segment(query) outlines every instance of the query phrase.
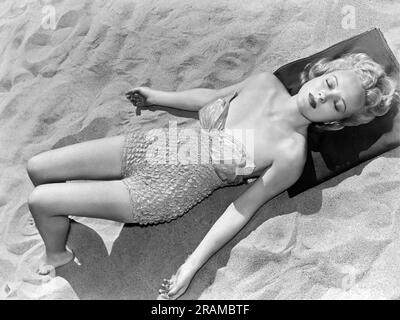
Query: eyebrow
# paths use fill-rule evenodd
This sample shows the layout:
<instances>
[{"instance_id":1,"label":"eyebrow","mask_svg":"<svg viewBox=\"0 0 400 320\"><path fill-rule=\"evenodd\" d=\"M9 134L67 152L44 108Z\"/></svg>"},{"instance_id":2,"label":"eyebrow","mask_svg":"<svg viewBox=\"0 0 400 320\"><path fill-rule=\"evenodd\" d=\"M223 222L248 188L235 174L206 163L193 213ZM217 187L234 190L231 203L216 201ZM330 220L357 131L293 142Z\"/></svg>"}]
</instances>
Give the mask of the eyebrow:
<instances>
[{"instance_id":1,"label":"eyebrow","mask_svg":"<svg viewBox=\"0 0 400 320\"><path fill-rule=\"evenodd\" d=\"M342 98L343 103L345 108L343 112L343 113L346 112L347 107L344 99ZM336 75L333 74L333 78L334 77L336 81L336 84L338 87L339 83L337 78Z\"/></svg>"}]
</instances>

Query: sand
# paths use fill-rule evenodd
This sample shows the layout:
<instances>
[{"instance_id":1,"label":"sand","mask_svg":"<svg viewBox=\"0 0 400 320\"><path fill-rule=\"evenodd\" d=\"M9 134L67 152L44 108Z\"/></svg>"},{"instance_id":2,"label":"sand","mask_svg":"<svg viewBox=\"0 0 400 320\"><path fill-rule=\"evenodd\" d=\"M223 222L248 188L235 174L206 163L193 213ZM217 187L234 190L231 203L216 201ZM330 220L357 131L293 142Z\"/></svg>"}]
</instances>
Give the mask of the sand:
<instances>
[{"instance_id":1,"label":"sand","mask_svg":"<svg viewBox=\"0 0 400 320\"><path fill-rule=\"evenodd\" d=\"M78 219L72 226L69 244L76 253L81 265L73 263L59 269L56 276L37 277L31 267L43 252L43 244L35 228L30 225L27 198L34 188L26 172L26 164L29 158L43 151L83 141L122 134L130 130L163 126L170 120L197 126L194 114L166 108L144 109L139 117L123 95L129 88L142 85L168 91L202 87L218 88L237 82L258 71L272 71L286 62L311 54L339 41L374 27L381 28L396 56L400 57L400 3L392 1L275 1L271 0L221 1L126 1L6 0L0 4L0 299L155 299L162 279L171 275L194 249L223 211L247 186L231 187L219 190L181 218L170 223L147 227L129 226L97 219ZM400 297L398 252L399 214L397 196L399 192L399 148L347 172L291 199L284 193L261 208L247 226L200 270L182 299L283 299L396 298ZM355 9L354 25L343 17L349 13L349 6Z\"/></svg>"},{"instance_id":2,"label":"sand","mask_svg":"<svg viewBox=\"0 0 400 320\"><path fill-rule=\"evenodd\" d=\"M281 215L263 223L232 249L229 260L226 266L218 270L214 283L201 295L200 299L365 299L394 299L400 296L399 258L396 253L400 244L400 203L398 195L400 191L400 181L398 173L400 169L400 147L358 167L288 201L284 196L277 198L259 214L269 215L272 210L279 210ZM291 211L288 202L295 202L296 210Z\"/></svg>"}]
</instances>

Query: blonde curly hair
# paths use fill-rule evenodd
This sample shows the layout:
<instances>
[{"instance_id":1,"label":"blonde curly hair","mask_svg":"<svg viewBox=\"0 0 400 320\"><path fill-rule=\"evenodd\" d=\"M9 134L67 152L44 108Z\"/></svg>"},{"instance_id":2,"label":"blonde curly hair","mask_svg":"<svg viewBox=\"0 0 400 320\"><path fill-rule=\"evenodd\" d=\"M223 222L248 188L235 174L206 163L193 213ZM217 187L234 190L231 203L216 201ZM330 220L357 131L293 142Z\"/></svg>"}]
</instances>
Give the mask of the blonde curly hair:
<instances>
[{"instance_id":1,"label":"blonde curly hair","mask_svg":"<svg viewBox=\"0 0 400 320\"><path fill-rule=\"evenodd\" d=\"M360 111L344 119L328 123L314 123L314 126L322 130L338 130L346 126L354 126L367 123L371 121L376 117L385 115L390 109L392 105L395 101L399 101L399 96L396 81L388 76L381 65L364 53L354 53L352 54L346 54L337 59L331 60L323 58L313 63L308 64L300 75L301 85L314 78L324 74L339 70L352 70L358 75L363 87L365 91L365 105Z\"/></svg>"}]
</instances>

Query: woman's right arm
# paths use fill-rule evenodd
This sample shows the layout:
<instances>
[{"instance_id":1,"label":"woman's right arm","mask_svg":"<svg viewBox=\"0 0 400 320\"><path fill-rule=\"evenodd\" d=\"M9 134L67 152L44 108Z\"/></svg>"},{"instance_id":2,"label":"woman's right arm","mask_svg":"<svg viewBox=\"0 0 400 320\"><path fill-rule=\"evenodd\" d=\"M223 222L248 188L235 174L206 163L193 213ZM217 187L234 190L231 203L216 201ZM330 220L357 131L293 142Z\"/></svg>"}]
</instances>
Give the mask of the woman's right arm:
<instances>
[{"instance_id":1,"label":"woman's right arm","mask_svg":"<svg viewBox=\"0 0 400 320\"><path fill-rule=\"evenodd\" d=\"M293 152L289 155L279 155L272 165L266 170L264 174L257 179L242 195L231 204L216 222L196 249L188 258L186 262L192 267L194 273L217 251L235 236L247 223L258 209L265 203L288 188L297 181L301 174L304 166L304 157L298 152Z\"/></svg>"},{"instance_id":2,"label":"woman's right arm","mask_svg":"<svg viewBox=\"0 0 400 320\"><path fill-rule=\"evenodd\" d=\"M212 227L191 255L186 260L172 279L172 283L168 295L174 299L184 293L192 278L211 256L233 238L248 222L254 214L263 204L282 192L292 185L301 176L305 161L305 152L298 146L298 151L291 147L288 151L279 154L272 165L237 199L230 205Z\"/></svg>"},{"instance_id":3,"label":"woman's right arm","mask_svg":"<svg viewBox=\"0 0 400 320\"><path fill-rule=\"evenodd\" d=\"M263 72L251 76L240 82L230 86L219 89L197 88L181 91L175 91L171 92L152 89L147 87L139 87L132 90L133 91L137 90L145 96L147 100L147 105L157 105L170 107L178 109L193 111L197 111L210 102L222 97L226 96L236 91L239 91L249 84L250 81L261 81L266 74Z\"/></svg>"}]
</instances>

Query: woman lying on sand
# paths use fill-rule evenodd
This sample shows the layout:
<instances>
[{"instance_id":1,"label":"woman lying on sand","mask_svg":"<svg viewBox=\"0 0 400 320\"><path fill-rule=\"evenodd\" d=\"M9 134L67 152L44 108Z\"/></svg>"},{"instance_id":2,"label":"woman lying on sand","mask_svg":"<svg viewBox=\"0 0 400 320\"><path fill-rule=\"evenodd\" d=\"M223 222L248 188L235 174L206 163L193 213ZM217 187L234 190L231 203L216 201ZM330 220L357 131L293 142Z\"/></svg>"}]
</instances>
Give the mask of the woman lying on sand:
<instances>
[{"instance_id":1,"label":"woman lying on sand","mask_svg":"<svg viewBox=\"0 0 400 320\"><path fill-rule=\"evenodd\" d=\"M351 54L332 61L324 59L308 66L301 75L303 85L297 95L291 96L279 80L273 75L265 72L254 75L237 84L217 90L200 88L177 92L163 92L144 87L135 88L126 95L131 99L136 92L145 97L145 105L159 105L199 112L201 128L197 131L190 131L189 136L201 132L201 139L187 139L168 133L164 137L159 129L152 132L138 131L76 144L44 152L33 157L28 161L27 168L29 176L36 187L29 197L29 208L46 246L46 262L38 271L41 275L49 272L48 266L58 267L71 261L75 256L65 245L70 225L68 215L83 216L114 220L126 223L148 224L169 221L180 216L216 189L228 185L239 184L250 178L258 178L242 195L229 205L198 246L169 280L165 279L159 292L162 298L176 299L185 292L193 277L206 261L240 231L262 205L294 184L301 174L306 160L307 138L307 127L312 124L327 130L338 130L344 127L366 123L388 111L395 94L395 84L385 73L382 67L365 54ZM200 158L196 152L187 162L179 150L201 150ZM84 183L54 183L75 179L110 180ZM249 140L242 135L229 134L234 130L252 133ZM217 151L221 146L230 150L226 158ZM178 156L185 161L177 161L173 150L178 150ZM218 142L210 147L209 140Z\"/></svg>"}]
</instances>

